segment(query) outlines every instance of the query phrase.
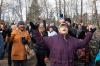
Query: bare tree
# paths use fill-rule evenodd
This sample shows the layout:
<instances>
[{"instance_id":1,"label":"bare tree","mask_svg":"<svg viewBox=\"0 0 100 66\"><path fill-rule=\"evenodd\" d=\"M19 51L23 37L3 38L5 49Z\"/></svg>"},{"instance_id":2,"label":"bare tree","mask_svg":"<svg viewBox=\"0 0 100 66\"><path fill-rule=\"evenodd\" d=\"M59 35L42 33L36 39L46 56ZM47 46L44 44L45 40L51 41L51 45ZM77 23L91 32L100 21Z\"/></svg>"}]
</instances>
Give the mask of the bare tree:
<instances>
[{"instance_id":1,"label":"bare tree","mask_svg":"<svg viewBox=\"0 0 100 66\"><path fill-rule=\"evenodd\" d=\"M21 16L20 19L21 20L23 21L22 12L22 1L20 0L18 0L19 6L19 10L21 15L19 16Z\"/></svg>"},{"instance_id":2,"label":"bare tree","mask_svg":"<svg viewBox=\"0 0 100 66\"><path fill-rule=\"evenodd\" d=\"M62 12L61 7L61 0L59 0L59 15L63 14L60 12Z\"/></svg>"},{"instance_id":3,"label":"bare tree","mask_svg":"<svg viewBox=\"0 0 100 66\"><path fill-rule=\"evenodd\" d=\"M52 8L50 12L50 17L49 17L51 21L54 17L53 13L54 15L54 10Z\"/></svg>"},{"instance_id":4,"label":"bare tree","mask_svg":"<svg viewBox=\"0 0 100 66\"><path fill-rule=\"evenodd\" d=\"M57 19L59 17L58 12L59 14L58 8L58 4L57 0L55 0L56 6L56 11Z\"/></svg>"},{"instance_id":5,"label":"bare tree","mask_svg":"<svg viewBox=\"0 0 100 66\"><path fill-rule=\"evenodd\" d=\"M2 8L3 0L1 0L0 7L0 18L1 20Z\"/></svg>"},{"instance_id":6,"label":"bare tree","mask_svg":"<svg viewBox=\"0 0 100 66\"><path fill-rule=\"evenodd\" d=\"M27 9L27 0L25 0L26 11L26 20L28 16L27 15L28 14Z\"/></svg>"},{"instance_id":7,"label":"bare tree","mask_svg":"<svg viewBox=\"0 0 100 66\"><path fill-rule=\"evenodd\" d=\"M83 12L83 0L81 0L81 15L80 20L81 24L82 22L83 18L82 20L83 16L82 18Z\"/></svg>"},{"instance_id":8,"label":"bare tree","mask_svg":"<svg viewBox=\"0 0 100 66\"><path fill-rule=\"evenodd\" d=\"M48 18L48 13L49 15L47 4L47 0L44 0L44 4L47 14L47 20Z\"/></svg>"},{"instance_id":9,"label":"bare tree","mask_svg":"<svg viewBox=\"0 0 100 66\"><path fill-rule=\"evenodd\" d=\"M93 16L96 23L99 28L100 25L99 24L98 15L96 3L97 0L93 0L93 11L94 15Z\"/></svg>"},{"instance_id":10,"label":"bare tree","mask_svg":"<svg viewBox=\"0 0 100 66\"><path fill-rule=\"evenodd\" d=\"M38 0L33 0L31 6L30 8L29 6L29 12L28 17L29 15L29 21L35 21L39 18L40 12L40 8L38 4Z\"/></svg>"},{"instance_id":11,"label":"bare tree","mask_svg":"<svg viewBox=\"0 0 100 66\"><path fill-rule=\"evenodd\" d=\"M64 4L64 18L67 14L66 13L66 2L67 1L63 0Z\"/></svg>"}]
</instances>

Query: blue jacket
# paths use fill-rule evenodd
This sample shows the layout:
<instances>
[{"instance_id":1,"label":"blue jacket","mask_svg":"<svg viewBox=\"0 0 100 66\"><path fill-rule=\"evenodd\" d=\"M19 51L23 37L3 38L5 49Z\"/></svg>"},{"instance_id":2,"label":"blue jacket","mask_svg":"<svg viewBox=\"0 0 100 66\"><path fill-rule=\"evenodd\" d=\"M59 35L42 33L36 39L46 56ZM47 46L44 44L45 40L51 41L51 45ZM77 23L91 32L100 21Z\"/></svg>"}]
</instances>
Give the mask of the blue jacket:
<instances>
[{"instance_id":1,"label":"blue jacket","mask_svg":"<svg viewBox=\"0 0 100 66\"><path fill-rule=\"evenodd\" d=\"M4 45L5 43L3 39L2 33L0 31L0 58L4 52Z\"/></svg>"}]
</instances>

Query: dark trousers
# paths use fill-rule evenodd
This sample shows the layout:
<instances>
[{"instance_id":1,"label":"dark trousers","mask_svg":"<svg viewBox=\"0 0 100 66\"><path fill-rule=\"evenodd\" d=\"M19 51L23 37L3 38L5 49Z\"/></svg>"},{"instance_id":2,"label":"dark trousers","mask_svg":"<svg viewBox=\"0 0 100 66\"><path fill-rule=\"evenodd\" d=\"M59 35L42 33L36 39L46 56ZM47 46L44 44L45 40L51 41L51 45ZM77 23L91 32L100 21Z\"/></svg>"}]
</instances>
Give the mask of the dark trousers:
<instances>
[{"instance_id":1,"label":"dark trousers","mask_svg":"<svg viewBox=\"0 0 100 66\"><path fill-rule=\"evenodd\" d=\"M37 62L36 66L46 66L45 61L44 62L45 55L39 54L41 53L36 53L37 61Z\"/></svg>"},{"instance_id":2,"label":"dark trousers","mask_svg":"<svg viewBox=\"0 0 100 66\"><path fill-rule=\"evenodd\" d=\"M96 66L100 66L100 61L97 61L96 64Z\"/></svg>"},{"instance_id":3,"label":"dark trousers","mask_svg":"<svg viewBox=\"0 0 100 66\"><path fill-rule=\"evenodd\" d=\"M12 48L12 43L10 43L8 47L8 66L12 66L11 54Z\"/></svg>"},{"instance_id":4,"label":"dark trousers","mask_svg":"<svg viewBox=\"0 0 100 66\"><path fill-rule=\"evenodd\" d=\"M15 66L27 66L27 64L25 60L15 60L13 61L14 65Z\"/></svg>"}]
</instances>

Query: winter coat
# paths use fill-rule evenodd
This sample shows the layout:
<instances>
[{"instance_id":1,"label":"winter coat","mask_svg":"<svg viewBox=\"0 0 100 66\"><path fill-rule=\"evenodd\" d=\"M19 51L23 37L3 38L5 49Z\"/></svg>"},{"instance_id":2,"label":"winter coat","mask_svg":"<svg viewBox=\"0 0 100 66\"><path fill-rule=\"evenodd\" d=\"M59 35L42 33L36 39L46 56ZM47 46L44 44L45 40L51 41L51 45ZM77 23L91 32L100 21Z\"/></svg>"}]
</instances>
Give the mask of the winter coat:
<instances>
[{"instance_id":1,"label":"winter coat","mask_svg":"<svg viewBox=\"0 0 100 66\"><path fill-rule=\"evenodd\" d=\"M22 37L25 37L29 45L30 41L30 36L28 32L27 30L26 32L26 30L22 32L18 29L14 30L11 34L10 40L11 40L13 44L12 46L12 50L11 55L12 60L26 60L26 53L25 46L22 42Z\"/></svg>"},{"instance_id":2,"label":"winter coat","mask_svg":"<svg viewBox=\"0 0 100 66\"><path fill-rule=\"evenodd\" d=\"M41 44L41 42L43 46L48 47L50 51L50 58L51 66L74 66L74 62L73 64L74 60L74 53L76 49L84 47L87 43L88 45L88 43L91 39L92 37L92 33L91 32L87 32L85 39L82 41L78 40L78 39L71 36L66 36L66 38L65 40L63 36L59 34L55 36L51 37L46 37L42 38L38 31L34 30L35 37L37 44ZM43 44L44 42L44 45Z\"/></svg>"}]
</instances>

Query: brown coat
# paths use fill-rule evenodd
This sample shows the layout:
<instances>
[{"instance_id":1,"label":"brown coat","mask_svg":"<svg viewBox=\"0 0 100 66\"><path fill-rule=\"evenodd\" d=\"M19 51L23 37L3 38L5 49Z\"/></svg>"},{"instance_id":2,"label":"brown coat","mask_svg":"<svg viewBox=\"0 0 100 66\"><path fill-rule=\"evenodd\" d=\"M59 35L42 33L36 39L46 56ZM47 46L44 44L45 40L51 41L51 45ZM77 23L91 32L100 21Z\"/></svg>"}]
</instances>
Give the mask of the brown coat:
<instances>
[{"instance_id":1,"label":"brown coat","mask_svg":"<svg viewBox=\"0 0 100 66\"><path fill-rule=\"evenodd\" d=\"M11 53L12 60L25 60L26 58L26 53L24 44L22 44L22 38L20 38L24 36L29 43L30 41L30 36L28 32L29 31L24 30L26 31L23 31L23 32L18 29L14 30L11 34L11 41L13 41L12 50L12 55Z\"/></svg>"}]
</instances>

